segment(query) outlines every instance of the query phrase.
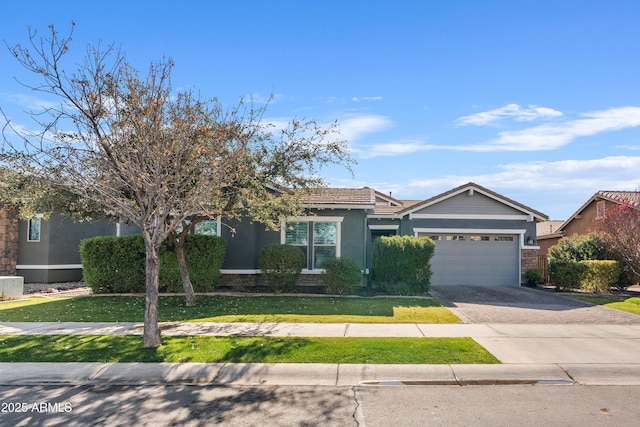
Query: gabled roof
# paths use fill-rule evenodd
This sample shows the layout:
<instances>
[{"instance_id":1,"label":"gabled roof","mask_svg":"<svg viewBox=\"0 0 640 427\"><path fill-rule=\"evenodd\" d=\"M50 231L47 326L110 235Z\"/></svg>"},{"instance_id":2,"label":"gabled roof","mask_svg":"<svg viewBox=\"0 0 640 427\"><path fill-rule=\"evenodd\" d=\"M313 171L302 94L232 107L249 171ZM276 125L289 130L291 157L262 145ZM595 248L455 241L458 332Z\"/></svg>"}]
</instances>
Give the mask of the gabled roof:
<instances>
[{"instance_id":1,"label":"gabled roof","mask_svg":"<svg viewBox=\"0 0 640 427\"><path fill-rule=\"evenodd\" d=\"M555 231L558 232L562 232L567 225L575 219L593 202L603 200L618 204L625 203L634 208L640 209L640 191L601 191L603 190L597 192L590 198Z\"/></svg>"},{"instance_id":2,"label":"gabled roof","mask_svg":"<svg viewBox=\"0 0 640 427\"><path fill-rule=\"evenodd\" d=\"M490 190L472 182L468 183L445 192L423 201L407 207L398 213L402 215L410 214L465 192L470 190L475 191L486 196L515 209L519 210L528 215L531 215L540 221L546 220L548 219L547 215Z\"/></svg>"}]
</instances>

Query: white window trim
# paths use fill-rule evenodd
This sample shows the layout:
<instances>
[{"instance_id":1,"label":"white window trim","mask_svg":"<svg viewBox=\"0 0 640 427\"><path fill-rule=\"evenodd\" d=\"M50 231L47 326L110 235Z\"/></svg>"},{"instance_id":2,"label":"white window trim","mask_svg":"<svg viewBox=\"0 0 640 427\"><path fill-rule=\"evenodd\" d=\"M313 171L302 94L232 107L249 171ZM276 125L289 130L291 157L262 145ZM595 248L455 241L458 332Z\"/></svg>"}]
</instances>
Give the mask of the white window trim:
<instances>
[{"instance_id":1,"label":"white window trim","mask_svg":"<svg viewBox=\"0 0 640 427\"><path fill-rule=\"evenodd\" d=\"M466 214L413 214L413 213L409 215L409 219L476 219L499 220L520 220L524 221L531 222L531 215L488 215Z\"/></svg>"},{"instance_id":2,"label":"white window trim","mask_svg":"<svg viewBox=\"0 0 640 427\"><path fill-rule=\"evenodd\" d=\"M26 238L27 242L32 243L36 243L41 241L42 227L42 222L43 214L39 214L34 217L29 219L27 222L27 234ZM31 223L33 220L37 220L39 222L39 226L38 239L31 239L30 236Z\"/></svg>"},{"instance_id":3,"label":"white window trim","mask_svg":"<svg viewBox=\"0 0 640 427\"><path fill-rule=\"evenodd\" d=\"M399 229L399 225L370 225L367 227L371 230L397 230Z\"/></svg>"},{"instance_id":4,"label":"white window trim","mask_svg":"<svg viewBox=\"0 0 640 427\"><path fill-rule=\"evenodd\" d=\"M302 216L300 217L287 218L281 222L281 231L280 244L286 244L286 223L290 222L323 223L336 223L336 257L341 258L341 225L345 217L321 216ZM324 269L305 269L302 270L302 274L318 274L324 271ZM313 236L309 236L307 244L307 248L314 245L312 240Z\"/></svg>"}]
</instances>

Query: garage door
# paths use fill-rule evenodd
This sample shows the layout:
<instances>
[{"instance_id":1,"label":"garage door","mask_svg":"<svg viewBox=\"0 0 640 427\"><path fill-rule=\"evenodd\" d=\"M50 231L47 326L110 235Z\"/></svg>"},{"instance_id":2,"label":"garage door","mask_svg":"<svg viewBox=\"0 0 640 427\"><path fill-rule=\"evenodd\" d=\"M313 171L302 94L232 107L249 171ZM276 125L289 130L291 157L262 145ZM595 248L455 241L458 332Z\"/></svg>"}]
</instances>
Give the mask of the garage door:
<instances>
[{"instance_id":1,"label":"garage door","mask_svg":"<svg viewBox=\"0 0 640 427\"><path fill-rule=\"evenodd\" d=\"M509 235L485 234L481 235L471 234L430 234L420 233L421 236L427 236L433 239L436 245L436 249L430 265L433 273L431 282L433 286L464 285L479 286L483 285L494 286L498 285L509 286L519 286L519 235Z\"/></svg>"}]
</instances>

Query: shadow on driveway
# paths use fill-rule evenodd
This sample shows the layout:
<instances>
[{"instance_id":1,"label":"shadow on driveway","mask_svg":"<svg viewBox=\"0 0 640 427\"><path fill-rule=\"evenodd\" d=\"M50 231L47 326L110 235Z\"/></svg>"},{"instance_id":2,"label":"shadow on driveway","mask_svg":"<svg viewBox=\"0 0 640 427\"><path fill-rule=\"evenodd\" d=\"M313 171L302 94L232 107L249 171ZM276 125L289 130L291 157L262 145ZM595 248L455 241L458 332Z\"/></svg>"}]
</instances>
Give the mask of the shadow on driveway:
<instances>
[{"instance_id":1,"label":"shadow on driveway","mask_svg":"<svg viewBox=\"0 0 640 427\"><path fill-rule=\"evenodd\" d=\"M467 323L528 323L571 324L582 323L605 324L640 324L640 316L590 304L545 291L521 287L489 286L448 286L444 287L433 287L430 293L446 307L450 309Z\"/></svg>"}]
</instances>

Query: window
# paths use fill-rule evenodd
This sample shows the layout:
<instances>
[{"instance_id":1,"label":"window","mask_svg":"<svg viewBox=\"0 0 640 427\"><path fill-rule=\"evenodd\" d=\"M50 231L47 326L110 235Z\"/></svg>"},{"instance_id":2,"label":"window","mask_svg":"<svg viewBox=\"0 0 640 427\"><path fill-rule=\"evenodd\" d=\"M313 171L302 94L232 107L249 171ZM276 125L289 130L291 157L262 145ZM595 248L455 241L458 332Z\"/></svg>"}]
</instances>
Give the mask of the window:
<instances>
[{"instance_id":1,"label":"window","mask_svg":"<svg viewBox=\"0 0 640 427\"><path fill-rule=\"evenodd\" d=\"M446 238L447 241L463 241L465 240L465 236L461 235L447 235Z\"/></svg>"},{"instance_id":2,"label":"window","mask_svg":"<svg viewBox=\"0 0 640 427\"><path fill-rule=\"evenodd\" d=\"M494 241L501 242L512 242L514 239L514 237L512 236L495 236Z\"/></svg>"},{"instance_id":3,"label":"window","mask_svg":"<svg viewBox=\"0 0 640 427\"><path fill-rule=\"evenodd\" d=\"M217 221L213 220L204 221L197 223L194 227L194 234L204 235L217 236Z\"/></svg>"},{"instance_id":4,"label":"window","mask_svg":"<svg viewBox=\"0 0 640 427\"><path fill-rule=\"evenodd\" d=\"M437 241L441 240L441 236L439 235L430 235L432 236L427 236L433 241Z\"/></svg>"},{"instance_id":5,"label":"window","mask_svg":"<svg viewBox=\"0 0 640 427\"><path fill-rule=\"evenodd\" d=\"M304 254L305 258L305 263L307 263L308 255L308 222L293 222L291 223L286 223L285 228L285 239L284 243L291 245L296 246L300 248Z\"/></svg>"},{"instance_id":6,"label":"window","mask_svg":"<svg viewBox=\"0 0 640 427\"><path fill-rule=\"evenodd\" d=\"M328 221L320 216L316 218L302 221L287 222L284 227L283 238L283 243L299 247L305 255L308 270L321 269L324 262L327 259L340 256L339 240L341 219Z\"/></svg>"},{"instance_id":7,"label":"window","mask_svg":"<svg viewBox=\"0 0 640 427\"><path fill-rule=\"evenodd\" d=\"M313 268L315 269L322 268L323 263L327 259L336 257L337 243L337 223L333 222L327 223L317 223L313 223L313 239L314 243L313 252L314 257Z\"/></svg>"},{"instance_id":8,"label":"window","mask_svg":"<svg viewBox=\"0 0 640 427\"><path fill-rule=\"evenodd\" d=\"M41 218L33 218L28 221L28 229L27 242L39 242L41 233Z\"/></svg>"},{"instance_id":9,"label":"window","mask_svg":"<svg viewBox=\"0 0 640 427\"><path fill-rule=\"evenodd\" d=\"M482 235L483 236L472 235L474 236L470 236L469 240L472 241L490 241L490 236L486 235L488 236Z\"/></svg>"},{"instance_id":10,"label":"window","mask_svg":"<svg viewBox=\"0 0 640 427\"><path fill-rule=\"evenodd\" d=\"M596 205L596 220L600 220L604 218L605 214L605 208L606 210L605 202L603 199L602 201L598 201Z\"/></svg>"}]
</instances>

